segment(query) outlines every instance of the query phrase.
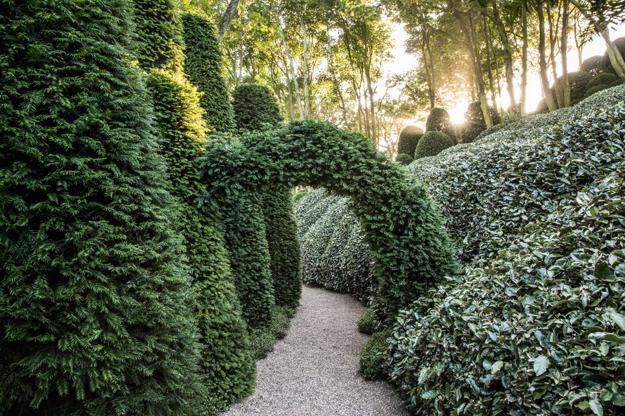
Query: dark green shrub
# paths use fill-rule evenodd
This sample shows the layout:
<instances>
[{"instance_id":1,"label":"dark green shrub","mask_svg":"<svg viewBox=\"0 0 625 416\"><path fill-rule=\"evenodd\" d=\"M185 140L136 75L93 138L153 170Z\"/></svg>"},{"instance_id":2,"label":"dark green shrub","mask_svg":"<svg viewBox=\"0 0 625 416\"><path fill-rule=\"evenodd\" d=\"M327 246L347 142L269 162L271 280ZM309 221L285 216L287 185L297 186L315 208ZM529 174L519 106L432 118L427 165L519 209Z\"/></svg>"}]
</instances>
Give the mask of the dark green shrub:
<instances>
[{"instance_id":1,"label":"dark green shrub","mask_svg":"<svg viewBox=\"0 0 625 416\"><path fill-rule=\"evenodd\" d=\"M173 195L180 200L179 226L186 242L195 298L194 308L200 333L200 340L203 344L201 367L208 381L208 410L212 413L218 412L249 394L253 390L255 367L231 272L223 235L216 227L217 214L198 207L196 197L205 192L206 188L199 180L196 160L203 152L205 139L203 120L197 90L181 76L173 76L164 71L153 71L148 77L147 85L154 103L155 121L161 137L161 152L165 156L168 177Z\"/></svg>"},{"instance_id":2,"label":"dark green shrub","mask_svg":"<svg viewBox=\"0 0 625 416\"><path fill-rule=\"evenodd\" d=\"M592 77L589 73L581 71L576 71L568 74L568 78L570 89L570 95L572 103L576 103L583 99L588 84ZM562 77L557 80L561 82Z\"/></svg>"},{"instance_id":3,"label":"dark green shrub","mask_svg":"<svg viewBox=\"0 0 625 416\"><path fill-rule=\"evenodd\" d=\"M481 108L480 102L470 103L465 114L465 122L463 126L461 135L463 143L470 143L483 131L487 128ZM489 107L491 118L495 126L501 122L500 117L496 109Z\"/></svg>"},{"instance_id":4,"label":"dark green shrub","mask_svg":"<svg viewBox=\"0 0 625 416\"><path fill-rule=\"evenodd\" d=\"M183 67L183 29L178 10L174 0L131 0L134 7L134 14L135 32L133 48L139 58L139 64L144 70L161 69L173 72L181 72Z\"/></svg>"},{"instance_id":5,"label":"dark green shrub","mask_svg":"<svg viewBox=\"0 0 625 416\"><path fill-rule=\"evenodd\" d=\"M426 131L434 131L447 132L449 129L451 124L450 119L448 112L444 109L435 107L431 109L430 113L426 121Z\"/></svg>"},{"instance_id":6,"label":"dark green shrub","mask_svg":"<svg viewBox=\"0 0 625 416\"><path fill-rule=\"evenodd\" d=\"M400 164L404 165L408 165L409 164L414 160L412 156L408 154L403 154L403 153L397 155L395 161Z\"/></svg>"},{"instance_id":7,"label":"dark green shrub","mask_svg":"<svg viewBox=\"0 0 625 416\"><path fill-rule=\"evenodd\" d=\"M265 358L269 353L273 351L276 341L285 337L288 332L290 320L294 314L294 310L287 307L283 307L275 306L272 312L272 322L267 326L262 328L252 329L250 334L252 350L257 360Z\"/></svg>"},{"instance_id":8,"label":"dark green shrub","mask_svg":"<svg viewBox=\"0 0 625 416\"><path fill-rule=\"evenodd\" d=\"M586 88L587 90L597 86L609 86L616 82L620 82L620 78L616 75L611 73L600 73L595 76L587 83Z\"/></svg>"},{"instance_id":9,"label":"dark green shrub","mask_svg":"<svg viewBox=\"0 0 625 416\"><path fill-rule=\"evenodd\" d=\"M586 90L585 95L584 93L584 98L590 97L592 95L600 91L610 88L608 85L604 85L598 84L600 85L594 85Z\"/></svg>"},{"instance_id":10,"label":"dark green shrub","mask_svg":"<svg viewBox=\"0 0 625 416\"><path fill-rule=\"evenodd\" d=\"M247 190L275 189L277 185L288 187L303 185L315 187L325 186L333 192L351 198L351 207L361 223L374 258L383 315L390 317L422 292L425 285L434 283L444 275L455 271L456 264L453 258L453 250L437 213L427 196L425 189L405 175L404 169L381 158L371 142L361 135L340 130L330 124L313 121L300 121L267 133L252 134L245 137L245 147L214 142L208 149L204 164L205 181L211 186L209 197L223 193L238 194Z\"/></svg>"},{"instance_id":11,"label":"dark green shrub","mask_svg":"<svg viewBox=\"0 0 625 416\"><path fill-rule=\"evenodd\" d=\"M581 71L587 72L592 75L596 75L597 73L601 71L602 66L602 62L603 56L598 55L587 58L583 61L580 66Z\"/></svg>"},{"instance_id":12,"label":"dark green shrub","mask_svg":"<svg viewBox=\"0 0 625 416\"><path fill-rule=\"evenodd\" d=\"M372 335L375 331L377 327L376 317L375 316L375 312L370 308L368 308L358 322L358 331L368 335Z\"/></svg>"},{"instance_id":13,"label":"dark green shrub","mask_svg":"<svg viewBox=\"0 0 625 416\"><path fill-rule=\"evenodd\" d=\"M622 360L625 337L625 256L622 249L625 243L622 215L625 210L625 165L622 154L625 107L621 104L606 113L596 115L561 129L518 152L506 151L506 184L496 190L500 198L507 198L509 187L517 188L519 197L538 196L532 217L521 222L529 225L508 245L482 266L469 268L465 276L423 296L397 319L390 344L389 374L406 395L413 411L419 414L452 414L460 408L463 414L577 414L586 413L621 414L625 401Z\"/></svg>"},{"instance_id":14,"label":"dark green shrub","mask_svg":"<svg viewBox=\"0 0 625 416\"><path fill-rule=\"evenodd\" d=\"M262 200L262 208L264 216L266 235L271 261L271 272L273 283L275 301L276 305L294 308L298 305L301 292L301 257L296 225L290 193L288 190L263 193Z\"/></svg>"},{"instance_id":15,"label":"dark green shrub","mask_svg":"<svg viewBox=\"0 0 625 416\"><path fill-rule=\"evenodd\" d=\"M443 150L454 145L453 141L447 134L437 131L428 131L423 136L419 142L415 151L415 159L417 159L429 156L433 156L439 153Z\"/></svg>"},{"instance_id":16,"label":"dark green shrub","mask_svg":"<svg viewBox=\"0 0 625 416\"><path fill-rule=\"evenodd\" d=\"M206 396L198 374L199 347L191 306L193 300L181 236L174 230L176 204L167 190L163 161L158 155L149 101L139 73L129 62L131 8L126 1L94 1L4 2L0 12L0 190L0 362L0 413L7 415L102 415L140 414L177 415L202 414L198 402Z\"/></svg>"},{"instance_id":17,"label":"dark green shrub","mask_svg":"<svg viewBox=\"0 0 625 416\"><path fill-rule=\"evenodd\" d=\"M397 151L398 155L405 154L411 156L413 155L418 142L420 138L423 134L423 131L419 127L410 125L403 128L399 136L398 143L398 147Z\"/></svg>"},{"instance_id":18,"label":"dark green shrub","mask_svg":"<svg viewBox=\"0 0 625 416\"><path fill-rule=\"evenodd\" d=\"M283 119L279 111L278 105L274 95L267 87L255 84L243 84L236 87L233 93L233 103L235 122L236 126L239 131L259 131L276 127Z\"/></svg>"},{"instance_id":19,"label":"dark green shrub","mask_svg":"<svg viewBox=\"0 0 625 416\"><path fill-rule=\"evenodd\" d=\"M359 371L363 378L370 381L379 380L384 380L386 377L386 372L385 365L388 356L386 339L390 336L390 331L383 331L381 332L377 332L372 335L361 354L360 361L360 367Z\"/></svg>"},{"instance_id":20,"label":"dark green shrub","mask_svg":"<svg viewBox=\"0 0 625 416\"><path fill-rule=\"evenodd\" d=\"M204 111L204 117L209 131L228 132L234 129L233 112L225 82L222 76L221 68L222 62L222 55L215 29L211 22L203 16L192 14L183 14L182 19L184 27L185 56L184 69L190 80L201 92L200 103Z\"/></svg>"}]
</instances>

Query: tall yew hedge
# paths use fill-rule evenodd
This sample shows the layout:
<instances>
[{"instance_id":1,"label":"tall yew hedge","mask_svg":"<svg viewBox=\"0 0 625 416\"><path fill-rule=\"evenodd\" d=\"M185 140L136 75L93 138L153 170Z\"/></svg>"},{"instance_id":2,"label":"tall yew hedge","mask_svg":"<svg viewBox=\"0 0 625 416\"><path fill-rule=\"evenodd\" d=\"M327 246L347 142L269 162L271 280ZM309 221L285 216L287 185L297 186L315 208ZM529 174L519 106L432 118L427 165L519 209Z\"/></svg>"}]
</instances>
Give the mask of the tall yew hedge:
<instances>
[{"instance_id":1,"label":"tall yew hedge","mask_svg":"<svg viewBox=\"0 0 625 416\"><path fill-rule=\"evenodd\" d=\"M155 124L160 136L160 151L165 158L171 191L178 201L179 219L178 226L185 239L194 293L193 305L203 347L202 352L201 369L208 386L207 408L208 414L214 414L250 393L253 386L255 368L245 324L243 320L225 247L224 236L217 224L217 212L199 207L196 197L204 192L205 186L198 180L197 159L204 151L206 127L197 89L186 78L182 70L182 22L171 0L160 0L151 2L135 1L135 19L143 24L137 26L173 35L160 46L164 49L180 51L169 55L181 59L180 65L166 62L159 68L148 64L156 62L148 55L137 54L140 62L147 71L147 86L151 94L155 116ZM138 32L138 38L150 38L151 34ZM157 56L166 56L166 52L159 52ZM152 13L153 9L160 10L158 14ZM172 12L163 12L168 6Z\"/></svg>"},{"instance_id":2,"label":"tall yew hedge","mask_svg":"<svg viewBox=\"0 0 625 416\"><path fill-rule=\"evenodd\" d=\"M184 67L189 79L201 91L200 103L204 110L204 116L209 131L224 132L232 131L234 127L233 112L230 102L226 85L221 73L222 56L215 28L209 20L202 16L195 14L182 14L182 20L184 27L185 56Z\"/></svg>"},{"instance_id":3,"label":"tall yew hedge","mask_svg":"<svg viewBox=\"0 0 625 416\"><path fill-rule=\"evenodd\" d=\"M123 414L184 415L200 413L199 403L206 395L199 380L197 364L199 347L191 308L192 296L182 240L174 230L176 204L167 190L162 159L157 155L157 141L150 124L151 114L143 84L124 48L129 46L129 4L123 0L58 1L52 2L0 2L0 214L0 413L8 415L119 415Z\"/></svg>"}]
</instances>

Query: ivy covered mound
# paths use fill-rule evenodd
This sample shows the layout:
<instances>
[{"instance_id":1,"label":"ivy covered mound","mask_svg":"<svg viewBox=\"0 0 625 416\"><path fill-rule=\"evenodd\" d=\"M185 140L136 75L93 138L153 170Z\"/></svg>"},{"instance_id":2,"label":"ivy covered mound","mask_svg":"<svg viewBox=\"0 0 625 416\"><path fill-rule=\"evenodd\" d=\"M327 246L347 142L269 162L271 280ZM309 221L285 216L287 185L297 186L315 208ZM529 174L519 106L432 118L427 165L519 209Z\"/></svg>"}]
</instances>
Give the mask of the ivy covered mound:
<instances>
[{"instance_id":1,"label":"ivy covered mound","mask_svg":"<svg viewBox=\"0 0 625 416\"><path fill-rule=\"evenodd\" d=\"M453 250L437 213L422 187L405 175L401 168L385 160L362 135L339 130L330 124L312 121L294 122L279 130L247 135L243 139L245 146L234 144L208 146L204 169L204 178L211 187L208 199L227 190L231 195L253 189L267 189L277 183L290 187L297 185L323 186L339 195L351 197L354 211L360 220L376 264L376 275L380 282L379 293L382 301L381 314L389 318L417 297L428 284L436 282L443 276L455 271Z\"/></svg>"},{"instance_id":2,"label":"ivy covered mound","mask_svg":"<svg viewBox=\"0 0 625 416\"><path fill-rule=\"evenodd\" d=\"M0 123L0 276L0 414L78 415L153 414L165 415L200 414L206 394L198 375L198 350L188 271L184 264L184 245L173 227L176 204L167 191L162 160L157 154L157 140L150 125L151 115L143 84L122 47L129 47L130 9L125 1L93 1L85 2L4 2L0 18L0 75L2 79Z\"/></svg>"},{"instance_id":3,"label":"ivy covered mound","mask_svg":"<svg viewBox=\"0 0 625 416\"><path fill-rule=\"evenodd\" d=\"M417 413L471 414L621 414L625 408L624 350L625 340L625 174L625 108L622 104L614 109L563 128L535 145L510 172L509 183L519 183L541 199L544 194L552 201L549 212L535 212L533 221L523 228L522 236L482 267L469 268L465 276L430 292L400 314L391 337L388 367L391 377L408 397L408 402Z\"/></svg>"}]
</instances>

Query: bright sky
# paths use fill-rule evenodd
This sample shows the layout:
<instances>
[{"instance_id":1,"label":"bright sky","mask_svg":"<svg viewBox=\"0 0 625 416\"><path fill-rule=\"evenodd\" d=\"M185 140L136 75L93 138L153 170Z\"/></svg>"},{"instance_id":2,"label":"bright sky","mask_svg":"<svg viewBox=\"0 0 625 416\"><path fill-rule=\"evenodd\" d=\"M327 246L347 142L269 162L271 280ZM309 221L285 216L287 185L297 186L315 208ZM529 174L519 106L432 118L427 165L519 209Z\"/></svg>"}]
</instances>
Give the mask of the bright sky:
<instances>
[{"instance_id":1,"label":"bright sky","mask_svg":"<svg viewBox=\"0 0 625 416\"><path fill-rule=\"evenodd\" d=\"M391 35L394 45L392 53L394 57L383 63L382 70L385 80L394 75L404 73L415 68L418 58L413 54L406 53L405 46L408 36L402 25L393 23ZM542 92L538 73L531 68L534 63L530 62L530 71L528 75L528 84L527 111L533 111L542 97ZM469 103L470 97L468 92L464 98L456 102L447 104L447 109L453 122L457 124L464 122L464 113ZM605 51L605 42L597 36L584 46L582 59L597 55L603 55ZM568 69L570 73L579 69L578 55L575 46L574 40L570 39L569 43L572 47L568 54ZM611 29L611 38L614 39L625 36L625 23ZM419 118L415 120L406 120L405 124L423 125L425 121ZM506 108L509 104L508 96L504 92L501 104ZM388 92L392 99L399 95L399 90ZM520 68L515 68L517 76L520 80ZM502 90L506 88L504 83ZM518 90L516 96L520 96ZM520 86L516 85L517 91Z\"/></svg>"}]
</instances>

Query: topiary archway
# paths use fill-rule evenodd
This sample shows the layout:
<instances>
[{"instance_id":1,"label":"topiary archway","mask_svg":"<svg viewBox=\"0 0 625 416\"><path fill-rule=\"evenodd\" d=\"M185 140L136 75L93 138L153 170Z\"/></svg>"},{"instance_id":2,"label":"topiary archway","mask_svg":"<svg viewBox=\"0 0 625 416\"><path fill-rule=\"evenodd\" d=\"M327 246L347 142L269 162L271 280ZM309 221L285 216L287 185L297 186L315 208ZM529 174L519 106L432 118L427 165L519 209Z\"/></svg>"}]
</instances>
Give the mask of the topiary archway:
<instances>
[{"instance_id":1,"label":"topiary archway","mask_svg":"<svg viewBox=\"0 0 625 416\"><path fill-rule=\"evenodd\" d=\"M209 143L202 170L204 180L210 184L210 191L202 198L205 203L219 203L220 199L285 186L305 185L326 188L339 195L349 197L354 211L361 222L375 262L375 271L379 284L379 295L384 315L390 317L417 297L427 285L455 270L454 251L438 213L423 187L396 165L388 161L375 150L371 142L359 134L341 130L328 123L313 121L298 121L277 130L246 135L237 143L214 140Z\"/></svg>"}]
</instances>

